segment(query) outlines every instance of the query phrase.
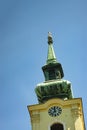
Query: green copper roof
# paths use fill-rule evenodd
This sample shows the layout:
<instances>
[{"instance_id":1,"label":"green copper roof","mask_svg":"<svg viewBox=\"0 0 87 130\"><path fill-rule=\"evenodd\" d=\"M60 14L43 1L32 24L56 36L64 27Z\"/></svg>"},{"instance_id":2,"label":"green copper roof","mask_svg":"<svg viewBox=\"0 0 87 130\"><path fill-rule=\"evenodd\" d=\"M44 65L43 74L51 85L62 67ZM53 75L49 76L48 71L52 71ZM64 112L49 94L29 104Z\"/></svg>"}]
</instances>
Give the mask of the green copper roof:
<instances>
[{"instance_id":1,"label":"green copper roof","mask_svg":"<svg viewBox=\"0 0 87 130\"><path fill-rule=\"evenodd\" d=\"M45 81L50 80L56 79L60 79L64 77L63 68L62 70L62 65L58 62L57 61L53 47L53 42L52 35L49 31L48 34L48 50L47 57L46 66L45 64L42 68L45 78Z\"/></svg>"},{"instance_id":2,"label":"green copper roof","mask_svg":"<svg viewBox=\"0 0 87 130\"><path fill-rule=\"evenodd\" d=\"M53 43L52 36L50 32L48 32L48 49L47 62L46 61L47 64L52 63L53 63L57 62L55 54L53 47Z\"/></svg>"},{"instance_id":3,"label":"green copper roof","mask_svg":"<svg viewBox=\"0 0 87 130\"><path fill-rule=\"evenodd\" d=\"M54 98L69 99L71 99L73 97L71 87L71 83L70 82L66 80L60 80L62 79L58 80L55 80L42 83L37 85L37 88L36 86L35 91L37 95L39 103L43 103L48 100Z\"/></svg>"}]
</instances>

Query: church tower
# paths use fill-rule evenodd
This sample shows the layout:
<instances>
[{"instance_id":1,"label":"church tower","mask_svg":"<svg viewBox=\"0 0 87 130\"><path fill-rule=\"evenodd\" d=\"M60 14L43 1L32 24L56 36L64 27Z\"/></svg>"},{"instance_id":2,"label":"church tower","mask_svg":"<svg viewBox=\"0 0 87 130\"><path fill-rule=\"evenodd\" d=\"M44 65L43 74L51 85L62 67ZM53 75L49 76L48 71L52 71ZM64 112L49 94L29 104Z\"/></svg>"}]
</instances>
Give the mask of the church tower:
<instances>
[{"instance_id":1,"label":"church tower","mask_svg":"<svg viewBox=\"0 0 87 130\"><path fill-rule=\"evenodd\" d=\"M53 41L51 33L48 33L48 51L46 64L42 67L43 73L44 73L45 81L42 83L37 84L35 90L38 100L38 104L33 104L35 105L28 106L28 110L30 114L32 129L33 130L85 130L84 118L83 114L82 99L80 98L74 98L72 92L71 86L71 82L63 79L64 75L63 69L61 63L58 62L60 61L57 61L53 47Z\"/></svg>"}]
</instances>

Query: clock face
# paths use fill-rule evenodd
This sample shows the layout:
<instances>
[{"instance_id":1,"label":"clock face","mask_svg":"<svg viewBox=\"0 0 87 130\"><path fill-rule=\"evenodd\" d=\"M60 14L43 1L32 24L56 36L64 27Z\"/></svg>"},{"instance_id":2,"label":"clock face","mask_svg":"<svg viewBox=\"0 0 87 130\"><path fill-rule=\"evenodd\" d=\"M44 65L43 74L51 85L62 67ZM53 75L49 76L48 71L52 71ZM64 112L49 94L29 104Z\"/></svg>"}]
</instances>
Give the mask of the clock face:
<instances>
[{"instance_id":1,"label":"clock face","mask_svg":"<svg viewBox=\"0 0 87 130\"><path fill-rule=\"evenodd\" d=\"M56 117L54 116L59 116L62 112L62 111L61 107L57 106L53 106L48 110L48 114L51 116Z\"/></svg>"}]
</instances>

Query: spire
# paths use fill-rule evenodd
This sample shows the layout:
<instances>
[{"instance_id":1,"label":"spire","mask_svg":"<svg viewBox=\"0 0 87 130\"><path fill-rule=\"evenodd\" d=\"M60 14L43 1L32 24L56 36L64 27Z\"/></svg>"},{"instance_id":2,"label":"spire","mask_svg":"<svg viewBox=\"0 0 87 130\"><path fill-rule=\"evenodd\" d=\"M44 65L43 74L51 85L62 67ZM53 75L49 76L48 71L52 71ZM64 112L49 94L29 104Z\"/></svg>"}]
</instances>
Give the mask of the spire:
<instances>
[{"instance_id":1,"label":"spire","mask_svg":"<svg viewBox=\"0 0 87 130\"><path fill-rule=\"evenodd\" d=\"M57 62L56 59L55 53L53 47L53 42L52 35L49 31L48 33L48 48L47 61L46 63L49 64L49 63L53 63Z\"/></svg>"},{"instance_id":2,"label":"spire","mask_svg":"<svg viewBox=\"0 0 87 130\"><path fill-rule=\"evenodd\" d=\"M58 62L57 61L53 47L53 42L52 35L49 31L48 33L48 51L46 65L42 67L42 69L44 73L45 78L46 82L48 80L60 79L63 78L64 74L63 72L62 65Z\"/></svg>"}]
</instances>

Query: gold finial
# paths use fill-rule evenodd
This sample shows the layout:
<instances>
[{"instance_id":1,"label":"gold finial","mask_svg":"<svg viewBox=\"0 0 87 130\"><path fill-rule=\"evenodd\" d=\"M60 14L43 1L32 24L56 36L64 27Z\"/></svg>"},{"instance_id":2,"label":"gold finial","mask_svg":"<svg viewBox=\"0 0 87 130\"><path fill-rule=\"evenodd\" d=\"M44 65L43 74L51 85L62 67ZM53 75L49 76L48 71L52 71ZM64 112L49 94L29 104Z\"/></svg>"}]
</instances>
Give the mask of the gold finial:
<instances>
[{"instance_id":1,"label":"gold finial","mask_svg":"<svg viewBox=\"0 0 87 130\"><path fill-rule=\"evenodd\" d=\"M52 37L52 33L50 32L48 32L48 44L52 44L53 42Z\"/></svg>"}]
</instances>

